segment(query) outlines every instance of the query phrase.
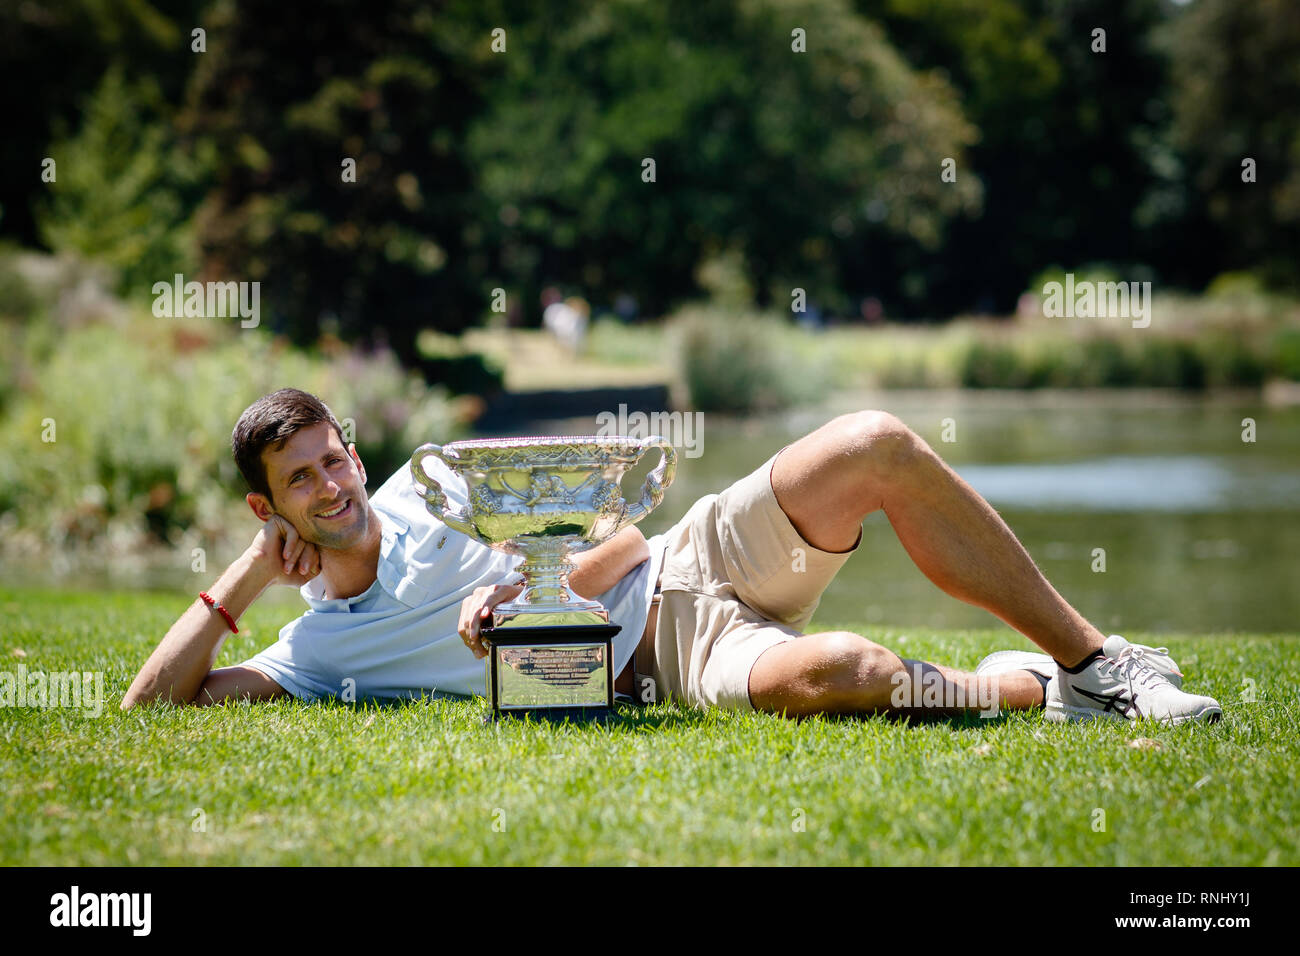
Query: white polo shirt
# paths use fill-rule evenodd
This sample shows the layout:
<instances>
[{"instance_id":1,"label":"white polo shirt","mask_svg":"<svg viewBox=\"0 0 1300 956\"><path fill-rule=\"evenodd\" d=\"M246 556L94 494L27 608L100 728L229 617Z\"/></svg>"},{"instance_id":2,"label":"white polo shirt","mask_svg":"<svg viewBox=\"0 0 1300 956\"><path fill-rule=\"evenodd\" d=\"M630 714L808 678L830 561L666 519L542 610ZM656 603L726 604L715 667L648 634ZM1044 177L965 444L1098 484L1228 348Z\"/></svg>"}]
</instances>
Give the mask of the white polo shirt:
<instances>
[{"instance_id":1,"label":"white polo shirt","mask_svg":"<svg viewBox=\"0 0 1300 956\"><path fill-rule=\"evenodd\" d=\"M421 697L433 693L485 695L485 662L475 659L458 634L460 605L476 588L506 582L523 558L496 552L435 519L414 489L409 466L403 465L369 500L381 522L382 540L376 580L363 594L349 598L323 600L323 583L318 576L299 589L310 610L281 629L278 642L243 663L262 672L295 697L312 700L353 691L356 700ZM665 551L665 537L661 535L649 540L651 556L598 598L622 630L613 638L616 674L630 661L643 631ZM465 482L435 458L425 458L425 466L442 486L451 508L463 508L469 492Z\"/></svg>"}]
</instances>

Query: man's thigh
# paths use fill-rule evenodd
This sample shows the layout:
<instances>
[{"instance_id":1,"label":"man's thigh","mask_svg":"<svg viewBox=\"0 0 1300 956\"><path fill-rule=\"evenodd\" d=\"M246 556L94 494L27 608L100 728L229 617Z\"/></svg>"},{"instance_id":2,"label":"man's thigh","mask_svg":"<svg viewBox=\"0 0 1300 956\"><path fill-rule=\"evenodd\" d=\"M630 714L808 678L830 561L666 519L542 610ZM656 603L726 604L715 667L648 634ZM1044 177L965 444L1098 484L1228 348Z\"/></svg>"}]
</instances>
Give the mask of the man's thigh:
<instances>
[{"instance_id":1,"label":"man's thigh","mask_svg":"<svg viewBox=\"0 0 1300 956\"><path fill-rule=\"evenodd\" d=\"M895 472L892 466L905 460L909 454L923 447L924 443L893 415L873 410L839 416L782 450L771 479L777 501L795 528L809 541L831 552L853 548L865 516L883 507L887 476Z\"/></svg>"},{"instance_id":2,"label":"man's thigh","mask_svg":"<svg viewBox=\"0 0 1300 956\"><path fill-rule=\"evenodd\" d=\"M749 693L750 672L758 658L771 648L798 638L800 633L788 626L767 619L735 599L692 591L664 590L656 632L655 677L665 695L674 697L692 706L747 710L755 709Z\"/></svg>"},{"instance_id":3,"label":"man's thigh","mask_svg":"<svg viewBox=\"0 0 1300 956\"><path fill-rule=\"evenodd\" d=\"M806 629L826 587L856 549L857 540L849 550L831 553L816 547L801 535L777 501L772 482L774 466L790 451L788 447L717 496L714 526L709 544L718 548L718 564L738 599L767 619L801 631Z\"/></svg>"},{"instance_id":4,"label":"man's thigh","mask_svg":"<svg viewBox=\"0 0 1300 956\"><path fill-rule=\"evenodd\" d=\"M661 578L663 593L655 639L656 667L663 692L700 706L749 707L748 672L759 656L770 647L799 637L811 620L823 591L853 552L828 552L818 549L800 535L778 503L772 485L773 465L781 452L718 495L702 498L670 532Z\"/></svg>"}]
</instances>

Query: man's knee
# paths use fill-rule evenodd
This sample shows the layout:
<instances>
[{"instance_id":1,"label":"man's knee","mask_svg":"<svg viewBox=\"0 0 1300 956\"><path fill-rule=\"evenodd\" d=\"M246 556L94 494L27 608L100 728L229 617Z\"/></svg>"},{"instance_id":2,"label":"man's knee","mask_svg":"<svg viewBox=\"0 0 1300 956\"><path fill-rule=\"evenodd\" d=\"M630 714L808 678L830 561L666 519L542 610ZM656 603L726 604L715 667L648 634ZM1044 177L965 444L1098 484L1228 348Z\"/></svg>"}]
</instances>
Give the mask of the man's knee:
<instances>
[{"instance_id":1,"label":"man's knee","mask_svg":"<svg viewBox=\"0 0 1300 956\"><path fill-rule=\"evenodd\" d=\"M837 417L830 424L841 448L856 461L877 474L889 474L914 463L922 457L933 453L926 442L897 417L887 412L876 410L865 410Z\"/></svg>"},{"instance_id":2,"label":"man's knee","mask_svg":"<svg viewBox=\"0 0 1300 956\"><path fill-rule=\"evenodd\" d=\"M862 696L889 685L890 677L899 667L899 659L886 649L853 632L826 632L802 638L819 640L819 652L808 677L818 688L828 705L846 707L862 703Z\"/></svg>"}]
</instances>

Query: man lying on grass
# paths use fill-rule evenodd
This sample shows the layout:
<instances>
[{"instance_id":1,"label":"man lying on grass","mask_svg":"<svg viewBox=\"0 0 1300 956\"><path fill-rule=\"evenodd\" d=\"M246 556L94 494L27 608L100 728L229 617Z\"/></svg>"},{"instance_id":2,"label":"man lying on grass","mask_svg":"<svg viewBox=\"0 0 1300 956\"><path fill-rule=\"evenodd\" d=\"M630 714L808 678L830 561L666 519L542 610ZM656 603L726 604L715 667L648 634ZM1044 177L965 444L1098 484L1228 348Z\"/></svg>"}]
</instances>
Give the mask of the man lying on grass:
<instances>
[{"instance_id":1,"label":"man lying on grass","mask_svg":"<svg viewBox=\"0 0 1300 956\"><path fill-rule=\"evenodd\" d=\"M633 527L575 558L574 591L601 600L622 630L614 639L620 689L630 690L634 656L638 673L653 675L659 693L692 704L802 715L821 712L918 712L918 705L962 702L974 710L995 686L993 702L1011 710L1045 707L1048 720L1148 718L1171 722L1222 715L1216 700L1181 692L1181 674L1166 653L1098 632L1055 591L996 512L898 419L881 411L841 416L779 451L761 467L722 492L701 498L671 530L648 541ZM495 605L516 595L517 557L501 554L443 525L429 513L404 465L369 499L363 464L329 409L308 393L283 388L246 409L231 436L234 457L251 490L246 500L263 525L248 549L172 627L136 677L121 707L159 700L206 705L234 698L401 698L436 692L472 695L486 691L479 629ZM882 509L914 562L942 591L996 615L1047 653L1000 652L985 659L974 673L907 659L855 632L803 633L828 583L857 547L865 516ZM240 665L212 668L226 633L263 591L273 584L298 585L310 609L282 629L278 642ZM468 488L449 469L432 459L427 465L457 508L465 504ZM944 684L927 699L918 684Z\"/></svg>"}]
</instances>

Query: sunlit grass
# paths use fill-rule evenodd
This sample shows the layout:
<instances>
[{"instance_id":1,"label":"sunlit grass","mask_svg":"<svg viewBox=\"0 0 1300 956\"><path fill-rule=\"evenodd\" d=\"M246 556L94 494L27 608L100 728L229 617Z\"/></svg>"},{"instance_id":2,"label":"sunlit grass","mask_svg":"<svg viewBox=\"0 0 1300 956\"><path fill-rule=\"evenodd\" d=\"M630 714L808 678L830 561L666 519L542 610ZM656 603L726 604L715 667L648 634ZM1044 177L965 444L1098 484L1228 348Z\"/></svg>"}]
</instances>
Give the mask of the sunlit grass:
<instances>
[{"instance_id":1,"label":"sunlit grass","mask_svg":"<svg viewBox=\"0 0 1300 956\"><path fill-rule=\"evenodd\" d=\"M103 671L106 700L100 717L69 709L0 709L0 779L4 796L0 864L690 863L695 864L1068 864L1113 865L1296 864L1299 637L1293 636L1160 637L1182 664L1190 689L1217 696L1226 711L1221 723L1167 728L1128 724L1050 725L1037 713L912 725L876 718L789 720L767 715L691 710L668 704L628 709L610 725L485 724L480 701L440 700L382 706L283 702L198 709L162 707L120 711L117 704L139 665L188 601L187 595L103 594L0 590L0 669ZM864 627L864 632L906 655L971 667L988 651L1025 642L991 631L895 631ZM269 643L293 611L258 604L224 648L218 665L237 662Z\"/></svg>"}]
</instances>

